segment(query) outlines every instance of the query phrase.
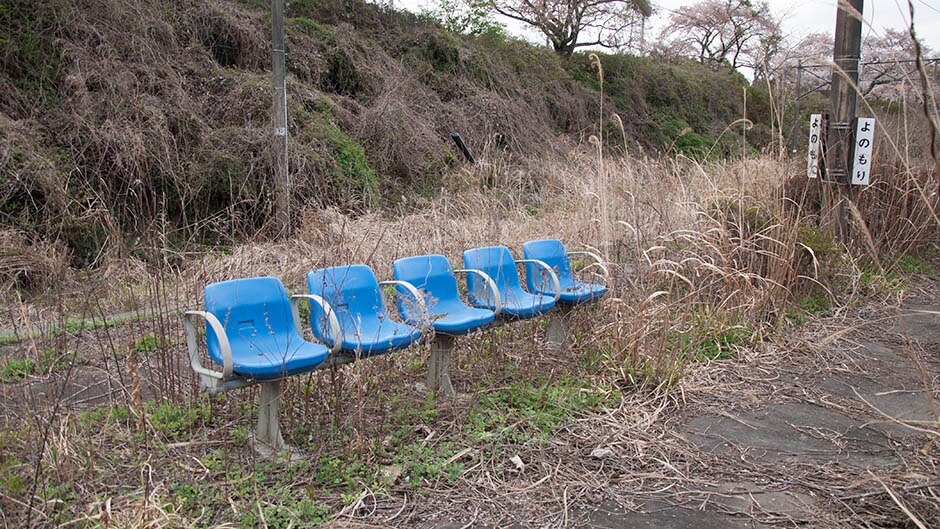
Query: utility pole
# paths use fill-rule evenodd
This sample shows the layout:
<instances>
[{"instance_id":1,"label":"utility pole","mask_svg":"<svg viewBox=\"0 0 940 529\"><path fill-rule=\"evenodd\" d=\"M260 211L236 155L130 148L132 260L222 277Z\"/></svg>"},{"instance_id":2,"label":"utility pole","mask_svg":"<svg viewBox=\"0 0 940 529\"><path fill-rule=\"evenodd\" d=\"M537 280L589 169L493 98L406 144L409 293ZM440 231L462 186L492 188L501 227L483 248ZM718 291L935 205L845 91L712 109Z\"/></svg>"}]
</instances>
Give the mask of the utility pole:
<instances>
[{"instance_id":1,"label":"utility pole","mask_svg":"<svg viewBox=\"0 0 940 529\"><path fill-rule=\"evenodd\" d=\"M832 187L823 184L823 221L830 229L838 242L847 242L849 235L847 215L848 204L851 199L851 176L849 172L851 165L849 158L852 154L852 125L856 115L862 28L862 17L864 0L839 0L836 23L833 58L835 66L832 73L828 138L825 163L827 177L836 184Z\"/></svg>"},{"instance_id":2,"label":"utility pole","mask_svg":"<svg viewBox=\"0 0 940 529\"><path fill-rule=\"evenodd\" d=\"M272 54L274 131L273 143L274 165L275 198L277 238L287 238L290 230L290 185L288 167L287 108L286 75L285 34L284 20L285 0L271 0L272 16Z\"/></svg>"},{"instance_id":3,"label":"utility pole","mask_svg":"<svg viewBox=\"0 0 940 529\"><path fill-rule=\"evenodd\" d=\"M797 137L799 134L800 129L799 125L800 121L801 99L803 62L800 58L797 68L796 92L793 124L790 133L790 139L788 147L790 151L795 152L797 147Z\"/></svg>"},{"instance_id":4,"label":"utility pole","mask_svg":"<svg viewBox=\"0 0 940 529\"><path fill-rule=\"evenodd\" d=\"M639 49L640 55L645 55L646 51L645 26L647 17L641 15L640 26L640 38Z\"/></svg>"},{"instance_id":5,"label":"utility pole","mask_svg":"<svg viewBox=\"0 0 940 529\"><path fill-rule=\"evenodd\" d=\"M743 108L742 137L742 158L746 161L748 157L747 154L747 140L746 135L748 127L747 116L747 86L742 87L743 101Z\"/></svg>"}]
</instances>

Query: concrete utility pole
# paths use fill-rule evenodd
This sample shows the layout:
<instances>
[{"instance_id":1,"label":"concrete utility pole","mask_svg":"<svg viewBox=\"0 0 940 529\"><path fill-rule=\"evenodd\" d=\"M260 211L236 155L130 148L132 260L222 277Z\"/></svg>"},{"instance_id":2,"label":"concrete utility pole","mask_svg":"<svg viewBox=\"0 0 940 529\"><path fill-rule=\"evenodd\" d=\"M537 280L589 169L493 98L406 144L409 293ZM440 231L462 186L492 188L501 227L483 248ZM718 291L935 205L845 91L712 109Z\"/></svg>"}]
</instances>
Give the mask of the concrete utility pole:
<instances>
[{"instance_id":1,"label":"concrete utility pole","mask_svg":"<svg viewBox=\"0 0 940 529\"><path fill-rule=\"evenodd\" d=\"M290 184L288 166L287 109L286 76L285 35L284 18L285 0L271 0L272 14L272 63L274 95L273 94L274 130L273 145L277 238L287 238L290 230Z\"/></svg>"},{"instance_id":2,"label":"concrete utility pole","mask_svg":"<svg viewBox=\"0 0 940 529\"><path fill-rule=\"evenodd\" d=\"M851 166L849 158L852 154L852 125L856 116L862 27L863 0L839 0L837 15L833 57L835 65L832 74L828 142L825 161L827 178L838 183L833 188L823 184L823 222L831 229L836 240L845 243L849 236L847 216L848 204L851 199L851 176L848 171Z\"/></svg>"}]
</instances>

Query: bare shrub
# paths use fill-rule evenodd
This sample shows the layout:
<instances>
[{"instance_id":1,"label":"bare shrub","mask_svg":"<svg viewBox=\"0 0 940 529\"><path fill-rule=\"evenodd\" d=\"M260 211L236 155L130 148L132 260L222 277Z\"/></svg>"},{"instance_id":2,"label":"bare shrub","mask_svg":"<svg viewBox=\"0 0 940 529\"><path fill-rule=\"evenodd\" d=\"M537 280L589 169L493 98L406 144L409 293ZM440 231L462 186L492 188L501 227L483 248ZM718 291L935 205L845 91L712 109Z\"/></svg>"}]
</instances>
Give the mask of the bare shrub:
<instances>
[{"instance_id":1,"label":"bare shrub","mask_svg":"<svg viewBox=\"0 0 940 529\"><path fill-rule=\"evenodd\" d=\"M3 291L5 296L13 296L13 290L20 289L33 294L42 293L48 289L55 290L62 288L61 281L68 278L68 255L61 244L53 244L43 241L28 242L28 238L25 234L12 230L0 230L0 283L4 284Z\"/></svg>"}]
</instances>

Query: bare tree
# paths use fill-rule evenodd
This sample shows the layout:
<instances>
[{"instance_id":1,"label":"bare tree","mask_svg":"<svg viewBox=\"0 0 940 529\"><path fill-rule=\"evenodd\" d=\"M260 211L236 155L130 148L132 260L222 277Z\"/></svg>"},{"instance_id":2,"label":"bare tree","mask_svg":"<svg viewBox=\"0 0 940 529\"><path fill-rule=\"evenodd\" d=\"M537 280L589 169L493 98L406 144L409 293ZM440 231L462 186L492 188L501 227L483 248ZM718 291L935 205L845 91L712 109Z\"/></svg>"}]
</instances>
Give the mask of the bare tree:
<instances>
[{"instance_id":1,"label":"bare tree","mask_svg":"<svg viewBox=\"0 0 940 529\"><path fill-rule=\"evenodd\" d=\"M501 15L530 25L544 34L556 52L564 56L570 56L578 47L595 46L618 48L625 45L634 32L628 31L653 13L650 0L483 0L481 4Z\"/></svg>"},{"instance_id":2,"label":"bare tree","mask_svg":"<svg viewBox=\"0 0 940 529\"><path fill-rule=\"evenodd\" d=\"M700 3L681 7L669 15L670 23L663 31L660 37L673 53L692 56L704 64L720 65L726 62L733 68L747 67L759 70L777 50L782 40L782 34L779 22L772 15L766 2L746 0L704 0Z\"/></svg>"}]
</instances>

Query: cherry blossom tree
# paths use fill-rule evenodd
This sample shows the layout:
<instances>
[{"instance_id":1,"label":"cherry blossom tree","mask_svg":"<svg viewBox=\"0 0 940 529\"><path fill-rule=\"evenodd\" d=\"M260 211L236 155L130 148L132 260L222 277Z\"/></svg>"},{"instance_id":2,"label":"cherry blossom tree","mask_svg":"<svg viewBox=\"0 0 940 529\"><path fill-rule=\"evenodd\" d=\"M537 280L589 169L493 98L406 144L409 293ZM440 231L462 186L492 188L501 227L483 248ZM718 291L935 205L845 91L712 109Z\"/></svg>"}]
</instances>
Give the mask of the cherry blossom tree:
<instances>
[{"instance_id":1,"label":"cherry blossom tree","mask_svg":"<svg viewBox=\"0 0 940 529\"><path fill-rule=\"evenodd\" d=\"M616 48L623 47L634 33L630 30L640 24L653 13L650 0L483 0L480 4L503 16L522 22L535 28L544 34L556 52L564 56L570 56L578 47L597 46Z\"/></svg>"},{"instance_id":2,"label":"cherry blossom tree","mask_svg":"<svg viewBox=\"0 0 940 529\"><path fill-rule=\"evenodd\" d=\"M670 15L668 26L661 32L660 39L671 53L695 57L700 63L716 66L727 64L734 69L745 67L758 70L767 62L767 58L776 53L782 40L782 34L779 22L771 13L766 2L747 0L704 0L699 3L681 7Z\"/></svg>"},{"instance_id":3,"label":"cherry blossom tree","mask_svg":"<svg viewBox=\"0 0 940 529\"><path fill-rule=\"evenodd\" d=\"M872 96L884 99L896 99L900 97L899 87L903 84L910 86L919 84L918 74L914 61L916 54L914 44L906 30L887 29L883 35L867 38L863 44L862 61L863 65L860 77L860 91L863 96ZM935 59L935 53L922 44L921 49L922 56L928 60ZM930 73L936 75L936 67L932 67Z\"/></svg>"}]
</instances>

